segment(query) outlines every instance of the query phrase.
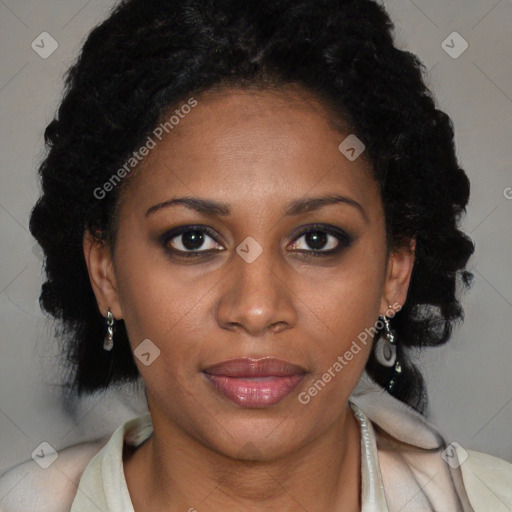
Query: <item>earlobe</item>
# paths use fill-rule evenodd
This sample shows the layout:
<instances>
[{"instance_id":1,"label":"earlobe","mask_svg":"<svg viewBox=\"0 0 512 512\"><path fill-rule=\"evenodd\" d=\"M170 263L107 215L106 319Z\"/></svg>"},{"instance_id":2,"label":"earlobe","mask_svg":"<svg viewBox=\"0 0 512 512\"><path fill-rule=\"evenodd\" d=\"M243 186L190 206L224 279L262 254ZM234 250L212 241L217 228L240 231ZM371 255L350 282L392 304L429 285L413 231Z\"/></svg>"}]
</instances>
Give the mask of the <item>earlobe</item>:
<instances>
[{"instance_id":1,"label":"earlobe","mask_svg":"<svg viewBox=\"0 0 512 512\"><path fill-rule=\"evenodd\" d=\"M382 314L389 310L389 305L393 305L393 309L396 309L394 305L399 304L399 310L406 300L415 259L415 255L416 243L415 239L411 239L409 246L405 246L392 252L388 261L387 275L381 303L381 308Z\"/></svg>"},{"instance_id":2,"label":"earlobe","mask_svg":"<svg viewBox=\"0 0 512 512\"><path fill-rule=\"evenodd\" d=\"M95 295L99 310L102 316L106 316L107 309L110 309L115 319L119 319L123 317L119 301L117 285L113 262L111 256L109 247L104 243L96 238L89 231L85 231L83 239L83 252L89 275L91 286Z\"/></svg>"}]
</instances>

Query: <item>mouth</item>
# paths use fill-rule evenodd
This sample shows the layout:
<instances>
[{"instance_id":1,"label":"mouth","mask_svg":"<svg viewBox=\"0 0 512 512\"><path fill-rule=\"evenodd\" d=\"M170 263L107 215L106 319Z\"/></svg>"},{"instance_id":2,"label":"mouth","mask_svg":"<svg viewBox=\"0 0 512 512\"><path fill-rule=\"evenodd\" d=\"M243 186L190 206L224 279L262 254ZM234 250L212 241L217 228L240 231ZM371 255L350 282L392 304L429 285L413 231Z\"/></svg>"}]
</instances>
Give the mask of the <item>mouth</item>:
<instances>
[{"instance_id":1,"label":"mouth","mask_svg":"<svg viewBox=\"0 0 512 512\"><path fill-rule=\"evenodd\" d=\"M240 358L224 361L204 369L203 373L215 390L237 405L246 408L264 408L279 403L295 389L303 379L307 372L304 368L282 360L270 357L260 359L248 358Z\"/></svg>"}]
</instances>

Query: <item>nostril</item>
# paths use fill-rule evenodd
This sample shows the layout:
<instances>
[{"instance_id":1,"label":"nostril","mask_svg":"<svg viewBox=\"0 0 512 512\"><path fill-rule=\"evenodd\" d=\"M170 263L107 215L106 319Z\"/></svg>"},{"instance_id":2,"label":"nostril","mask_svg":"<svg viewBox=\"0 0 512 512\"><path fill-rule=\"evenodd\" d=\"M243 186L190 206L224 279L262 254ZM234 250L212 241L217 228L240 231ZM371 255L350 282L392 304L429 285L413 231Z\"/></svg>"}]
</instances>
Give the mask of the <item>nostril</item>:
<instances>
[{"instance_id":1,"label":"nostril","mask_svg":"<svg viewBox=\"0 0 512 512\"><path fill-rule=\"evenodd\" d=\"M285 321L280 321L270 325L268 329L274 334L279 332L286 328L287 325Z\"/></svg>"}]
</instances>

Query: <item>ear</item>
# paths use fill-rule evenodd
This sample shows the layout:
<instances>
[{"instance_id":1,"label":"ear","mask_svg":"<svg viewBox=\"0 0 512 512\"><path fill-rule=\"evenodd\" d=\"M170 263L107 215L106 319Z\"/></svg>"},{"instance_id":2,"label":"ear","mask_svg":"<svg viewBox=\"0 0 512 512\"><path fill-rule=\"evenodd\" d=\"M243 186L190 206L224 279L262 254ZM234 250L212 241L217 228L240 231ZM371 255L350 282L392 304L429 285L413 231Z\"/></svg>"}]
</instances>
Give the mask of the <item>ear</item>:
<instances>
[{"instance_id":1,"label":"ear","mask_svg":"<svg viewBox=\"0 0 512 512\"><path fill-rule=\"evenodd\" d=\"M410 281L414 264L415 256L416 243L415 239L411 239L410 244L393 251L390 255L388 260L387 271L381 301L381 314L390 316L390 307L395 312L401 309L406 300Z\"/></svg>"},{"instance_id":2,"label":"ear","mask_svg":"<svg viewBox=\"0 0 512 512\"><path fill-rule=\"evenodd\" d=\"M115 319L119 319L123 318L122 310L119 301L117 283L113 263L108 245L99 240L87 230L84 234L83 241L83 250L91 284L101 314L106 318L107 309L110 309Z\"/></svg>"}]
</instances>

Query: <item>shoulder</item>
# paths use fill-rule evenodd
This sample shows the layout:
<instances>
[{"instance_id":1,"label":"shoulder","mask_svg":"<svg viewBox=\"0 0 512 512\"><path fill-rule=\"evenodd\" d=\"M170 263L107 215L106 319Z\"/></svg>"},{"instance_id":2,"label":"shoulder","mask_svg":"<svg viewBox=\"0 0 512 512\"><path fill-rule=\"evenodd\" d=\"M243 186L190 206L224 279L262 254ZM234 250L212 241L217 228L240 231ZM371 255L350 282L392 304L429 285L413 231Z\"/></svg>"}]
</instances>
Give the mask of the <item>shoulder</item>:
<instances>
[{"instance_id":1,"label":"shoulder","mask_svg":"<svg viewBox=\"0 0 512 512\"><path fill-rule=\"evenodd\" d=\"M461 462L460 470L461 469L466 490L471 503L477 512L491 510L490 505L492 505L492 510L497 512L502 510L507 511L512 509L512 464L502 459L480 452L469 450L463 451L457 446L457 453Z\"/></svg>"},{"instance_id":2,"label":"shoulder","mask_svg":"<svg viewBox=\"0 0 512 512\"><path fill-rule=\"evenodd\" d=\"M97 440L73 445L58 452L57 458L47 469L43 469L32 459L22 463L10 469L0 477L0 512L69 512L82 474L89 461L94 457L108 441L108 437Z\"/></svg>"}]
</instances>

